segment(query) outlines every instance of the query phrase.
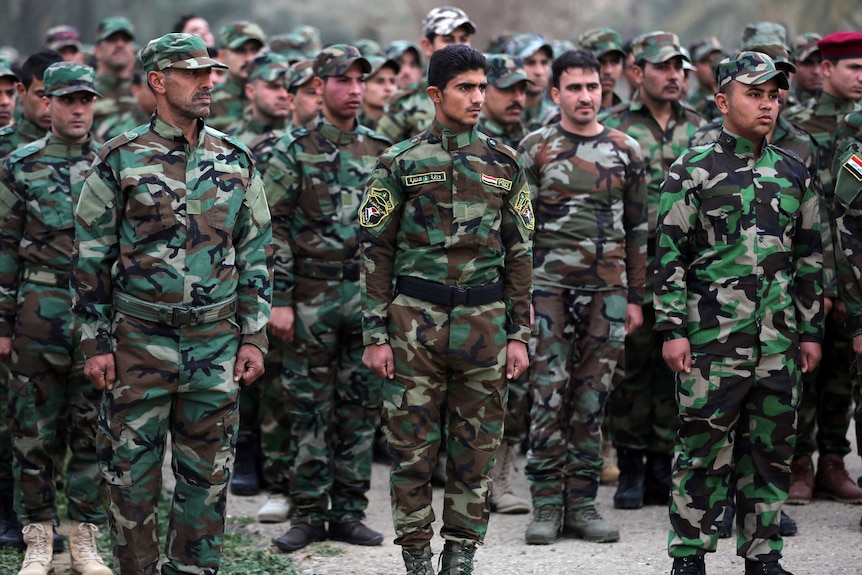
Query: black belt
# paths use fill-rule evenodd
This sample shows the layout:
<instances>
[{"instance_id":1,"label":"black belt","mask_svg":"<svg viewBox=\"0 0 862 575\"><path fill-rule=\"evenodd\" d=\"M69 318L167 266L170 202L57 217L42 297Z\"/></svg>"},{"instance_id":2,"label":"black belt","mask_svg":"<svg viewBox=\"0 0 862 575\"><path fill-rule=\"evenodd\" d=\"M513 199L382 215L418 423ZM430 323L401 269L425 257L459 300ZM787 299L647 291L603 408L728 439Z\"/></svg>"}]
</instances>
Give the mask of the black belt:
<instances>
[{"instance_id":1,"label":"black belt","mask_svg":"<svg viewBox=\"0 0 862 575\"><path fill-rule=\"evenodd\" d=\"M294 262L294 273L299 276L316 279L335 280L358 281L360 274L359 262L328 262L306 259L296 259Z\"/></svg>"},{"instance_id":2,"label":"black belt","mask_svg":"<svg viewBox=\"0 0 862 575\"><path fill-rule=\"evenodd\" d=\"M504 288L502 280L483 286L468 287L456 286L447 286L413 277L402 276L397 278L396 289L399 293L435 304L452 307L460 305L469 306L479 306L503 300L504 296Z\"/></svg>"}]
</instances>

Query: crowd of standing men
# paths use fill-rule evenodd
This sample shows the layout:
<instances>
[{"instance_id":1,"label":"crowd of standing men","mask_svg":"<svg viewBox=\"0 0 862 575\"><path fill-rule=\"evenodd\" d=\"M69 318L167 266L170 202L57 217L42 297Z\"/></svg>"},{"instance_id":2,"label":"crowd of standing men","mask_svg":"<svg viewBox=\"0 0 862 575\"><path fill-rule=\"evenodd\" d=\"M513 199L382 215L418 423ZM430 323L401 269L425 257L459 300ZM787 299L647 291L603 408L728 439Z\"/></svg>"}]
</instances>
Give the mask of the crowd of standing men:
<instances>
[{"instance_id":1,"label":"crowd of standing men","mask_svg":"<svg viewBox=\"0 0 862 575\"><path fill-rule=\"evenodd\" d=\"M708 36L685 48L671 31L650 31L626 42L610 27L585 31L574 44L531 33L500 33L482 53L469 45L478 27L461 8L442 6L424 16L419 42L364 40L324 46L311 26L270 37L252 21L230 22L214 37L202 15L185 14L166 35L138 44L133 23L119 16L101 20L91 49L69 25L48 29L45 48L13 63L0 57L0 545L25 551L19 575L46 575L66 543L58 531L57 490L66 490L72 572L81 575L110 575L95 542L99 528L109 523L117 573L214 574L219 568L228 491L240 497L269 489L257 520L292 525L274 544L285 553L328 539L370 547L384 538L364 521L374 455L389 460L393 520L407 575L432 575L433 485L443 488L441 575L469 574L492 513L533 513L524 531L527 545L550 545L563 535L609 544L624 536L594 505L600 481L616 483L615 508L669 507L671 574L705 574L705 556L736 527L746 575L781 575L782 538L798 531L784 504L808 504L815 496L862 504L862 492L844 468L853 403L862 435L862 396L854 361L862 345L862 33L802 34L791 40L775 22L750 23L732 51ZM157 507L167 446L176 480L166 542L159 544ZM524 446L531 501L522 500L507 481Z\"/></svg>"}]
</instances>

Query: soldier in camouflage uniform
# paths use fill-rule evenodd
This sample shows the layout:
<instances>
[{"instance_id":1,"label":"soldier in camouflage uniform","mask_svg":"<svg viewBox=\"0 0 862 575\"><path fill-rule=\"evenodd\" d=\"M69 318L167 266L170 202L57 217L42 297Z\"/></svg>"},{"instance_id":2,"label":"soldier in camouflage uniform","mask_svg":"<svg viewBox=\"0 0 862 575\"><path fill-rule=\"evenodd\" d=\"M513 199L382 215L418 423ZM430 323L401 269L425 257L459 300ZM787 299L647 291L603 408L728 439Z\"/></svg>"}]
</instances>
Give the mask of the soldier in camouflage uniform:
<instances>
[{"instance_id":1,"label":"soldier in camouflage uniform","mask_svg":"<svg viewBox=\"0 0 862 575\"><path fill-rule=\"evenodd\" d=\"M714 97L716 89L715 71L719 60L726 56L718 39L714 37L706 37L700 39L690 46L690 52L695 70L693 71L697 82L696 88L690 91L687 97L687 102L707 119L720 119L721 115L715 104Z\"/></svg>"},{"instance_id":2,"label":"soldier in camouflage uniform","mask_svg":"<svg viewBox=\"0 0 862 575\"><path fill-rule=\"evenodd\" d=\"M437 113L430 129L392 147L378 160L360 209L362 240L363 361L383 380L384 429L393 460L390 479L396 539L410 575L433 575L431 544L433 532L431 476L440 444L447 444L448 458L441 534L445 539L440 574L451 575L471 574L476 545L483 541L487 528L490 473L502 436L507 391L505 382L519 376L528 366L527 349L530 328L529 305L532 269L531 234L534 224L529 187L515 151L477 130L486 81L485 57L470 46L452 45L439 50L431 58L428 75L429 94Z\"/></svg>"},{"instance_id":3,"label":"soldier in camouflage uniform","mask_svg":"<svg viewBox=\"0 0 862 575\"><path fill-rule=\"evenodd\" d=\"M131 130L142 124L148 123L155 109L156 101L146 81L146 75L142 69L137 69L132 77L131 94L135 101L135 107L124 112L106 117L101 123L93 134L99 142L106 142L112 138Z\"/></svg>"},{"instance_id":4,"label":"soldier in camouflage uniform","mask_svg":"<svg viewBox=\"0 0 862 575\"><path fill-rule=\"evenodd\" d=\"M14 477L20 496L21 519L27 550L21 574L38 575L50 571L53 550L49 538L58 517L55 504L57 465L65 461L67 447L71 452L66 468L68 509L71 524L72 569L83 575L111 575L95 548L95 534L106 519L104 509L104 483L96 463L96 420L102 396L83 376L83 357L80 352L80 332L71 317L71 295L68 288L74 233L74 210L86 173L96 156L97 145L90 136L95 95L93 68L78 64L62 62L50 65L44 73L44 88L53 127L48 135L11 153L6 159L0 172L0 264L3 271L0 293L0 360L12 358L8 408L14 451Z\"/></svg>"},{"instance_id":5,"label":"soldier in camouflage uniform","mask_svg":"<svg viewBox=\"0 0 862 575\"><path fill-rule=\"evenodd\" d=\"M435 116L435 107L426 92L428 84L424 79L414 87L405 89L395 94L391 99L384 114L378 124L377 131L394 143L408 139L429 127ZM425 57L429 57L438 50L453 43L469 45L477 27L462 9L450 6L436 7L428 12L422 22L423 37L419 43Z\"/></svg>"},{"instance_id":6,"label":"soldier in camouflage uniform","mask_svg":"<svg viewBox=\"0 0 862 575\"><path fill-rule=\"evenodd\" d=\"M544 120L554 107L547 91L550 74L550 68L553 57L553 48L542 35L534 33L522 33L513 35L503 48L504 53L521 59L525 70L532 83L527 86L527 95L524 109L521 119L526 133L531 132L542 127Z\"/></svg>"},{"instance_id":7,"label":"soldier in camouflage uniform","mask_svg":"<svg viewBox=\"0 0 862 575\"><path fill-rule=\"evenodd\" d=\"M660 187L671 164L687 147L690 137L703 122L703 118L680 100L684 57L676 35L665 32L651 32L637 37L631 42L635 62L633 73L641 87L631 102L613 108L598 118L604 125L623 131L639 143L647 165L646 175L648 214L646 293L643 309L644 324L640 329L626 335L625 376L615 385L608 404L608 429L617 452L620 471L619 485L614 498L614 507L626 509L640 508L644 503L666 505L669 497L670 467L674 436L679 424L673 394L673 376L660 357L660 340L652 330L654 319L651 297L651 280L655 269L653 251Z\"/></svg>"},{"instance_id":8,"label":"soldier in camouflage uniform","mask_svg":"<svg viewBox=\"0 0 862 575\"><path fill-rule=\"evenodd\" d=\"M21 65L18 77L19 82L16 86L21 114L16 118L15 122L0 129L0 159L4 158L17 148L41 138L45 136L50 127L50 114L49 109L43 98L44 94L43 77L44 72L47 67L56 62L63 61L58 52L50 50L43 50L29 56Z\"/></svg>"},{"instance_id":9,"label":"soldier in camouflage uniform","mask_svg":"<svg viewBox=\"0 0 862 575\"><path fill-rule=\"evenodd\" d=\"M98 63L96 69L96 87L103 96L96 104L94 113L93 132L98 132L103 122L135 108L136 103L131 93L131 86L133 70L132 64L135 57L134 39L135 35L134 27L128 19L121 17L110 17L102 20L98 25L96 42L92 52Z\"/></svg>"},{"instance_id":10,"label":"soldier in camouflage uniform","mask_svg":"<svg viewBox=\"0 0 862 575\"><path fill-rule=\"evenodd\" d=\"M75 27L66 25L60 25L47 29L45 36L45 48L59 52L65 61L84 64L85 57L80 33Z\"/></svg>"},{"instance_id":11,"label":"soldier in camouflage uniform","mask_svg":"<svg viewBox=\"0 0 862 575\"><path fill-rule=\"evenodd\" d=\"M852 450L846 436L851 418L852 381L847 368L854 358L850 333L844 325L845 309L840 291L830 314L827 308L823 363L820 369L804 377L802 396L799 410L798 434L789 503L808 504L814 495L849 503L862 503L862 489L851 480L845 468L843 458ZM833 141L841 119L854 108L862 93L858 70L862 65L862 33L834 33L818 41L824 76L823 91L817 96L788 110L784 114L788 121L811 134L818 146L819 174L825 206L823 212L834 218L833 188L831 170L833 159ZM812 459L815 449L819 452L816 476ZM824 256L832 252L826 246Z\"/></svg>"},{"instance_id":12,"label":"soldier in camouflage uniform","mask_svg":"<svg viewBox=\"0 0 862 575\"><path fill-rule=\"evenodd\" d=\"M267 46L267 37L259 25L246 21L237 21L222 27L219 34L221 48L219 55L229 67L227 79L213 90L211 112L210 126L228 133L240 128L250 107L244 88L249 76L245 65Z\"/></svg>"},{"instance_id":13,"label":"soldier in camouflage uniform","mask_svg":"<svg viewBox=\"0 0 862 575\"><path fill-rule=\"evenodd\" d=\"M288 98L292 108L292 113L290 124L284 132L288 132L292 128L302 127L314 120L322 110L322 100L318 89L314 81L313 60L302 60L291 65L289 72L285 79L288 90Z\"/></svg>"},{"instance_id":14,"label":"soldier in camouflage uniform","mask_svg":"<svg viewBox=\"0 0 862 575\"><path fill-rule=\"evenodd\" d=\"M12 68L8 59L4 58L0 58L0 129L4 128L12 124L16 101L16 85L18 81L17 75Z\"/></svg>"},{"instance_id":15,"label":"soldier in camouflage uniform","mask_svg":"<svg viewBox=\"0 0 862 575\"><path fill-rule=\"evenodd\" d=\"M621 36L615 30L608 28L594 28L583 33L579 38L578 42L581 48L591 51L599 61L601 66L600 77L602 92L601 111L605 110L621 104L623 100L615 92L616 86L623 73L625 54Z\"/></svg>"},{"instance_id":16,"label":"soldier in camouflage uniform","mask_svg":"<svg viewBox=\"0 0 862 575\"><path fill-rule=\"evenodd\" d=\"M384 48L384 54L386 58L396 60L399 65L399 71L396 82L400 89L405 90L414 87L420 83L424 77L424 71L422 65L420 48L415 44L406 40L398 40L388 43Z\"/></svg>"},{"instance_id":17,"label":"soldier in camouflage uniform","mask_svg":"<svg viewBox=\"0 0 862 575\"><path fill-rule=\"evenodd\" d=\"M290 496L294 506L291 529L275 541L280 550L290 552L326 538L362 545L378 545L384 537L363 524L370 481L373 437L380 404L380 383L362 364L361 315L359 293L359 203L375 160L389 142L356 122L364 88L364 75L370 72L370 65L353 46L338 44L321 51L314 61L315 84L323 99L323 112L313 124L290 131L275 145L266 173L265 185L273 216L275 249L275 298L270 329L273 336L293 342L285 351L281 383L288 388L293 464L290 482Z\"/></svg>"},{"instance_id":18,"label":"soldier in camouflage uniform","mask_svg":"<svg viewBox=\"0 0 862 575\"><path fill-rule=\"evenodd\" d=\"M99 462L108 484L115 567L120 575L158 574L159 551L157 505L162 489L162 472L167 436L170 431L175 488L169 519L163 575L216 573L219 566L225 521L226 497L238 424L238 392L240 384L249 384L262 374L271 296L271 227L263 184L244 145L205 125L212 87L210 67L225 65L210 58L201 37L172 33L150 41L140 54L158 104L152 121L106 144L86 178L76 212L76 236L72 270L73 312L82 326L81 350L86 358L84 373L98 389L106 389L99 417Z\"/></svg>"},{"instance_id":19,"label":"soldier in camouflage uniform","mask_svg":"<svg viewBox=\"0 0 862 575\"><path fill-rule=\"evenodd\" d=\"M790 575L779 565L783 543L779 530L779 512L788 492L795 437L795 417L801 373L812 371L819 361L824 319L818 204L806 167L792 154L774 146L765 139L780 111L778 88L789 89L787 78L766 54L746 50L719 64L717 104L724 117L724 127L716 142L690 149L674 163L662 187L656 238L655 329L664 341L662 356L676 375L676 398L682 422L676 439L668 549L673 561L672 575L705 575L704 553L716 551L718 536L716 521L723 511L729 482L735 481L737 505L737 554L745 559L745 575Z\"/></svg>"},{"instance_id":20,"label":"soldier in camouflage uniform","mask_svg":"<svg viewBox=\"0 0 862 575\"><path fill-rule=\"evenodd\" d=\"M365 55L371 66L371 71L366 80L366 88L361 111L358 117L359 123L370 129L375 130L387 104L398 89L397 80L400 69L400 65L397 60L375 55Z\"/></svg>"},{"instance_id":21,"label":"soldier in camouflage uniform","mask_svg":"<svg viewBox=\"0 0 862 575\"><path fill-rule=\"evenodd\" d=\"M645 166L639 143L622 132L603 126L596 120L602 97L601 64L589 50L568 51L554 61L552 98L562 111L561 122L529 134L521 144L522 162L534 193L537 227L534 238L534 353L529 375L531 397L530 438L526 472L531 484L534 518L526 532L527 544L548 544L556 540L565 523L565 531L589 541L608 542L619 540L619 529L602 519L594 506L602 467L602 422L615 368L623 362L625 334L641 327L646 265L647 201L644 178Z\"/></svg>"},{"instance_id":22,"label":"soldier in camouflage uniform","mask_svg":"<svg viewBox=\"0 0 862 575\"><path fill-rule=\"evenodd\" d=\"M822 39L821 35L814 33L804 33L793 39L792 46L792 55L797 72L794 78L794 88L790 102L794 104L805 102L815 97L822 87L823 80L822 69L822 62L818 42Z\"/></svg>"}]
</instances>

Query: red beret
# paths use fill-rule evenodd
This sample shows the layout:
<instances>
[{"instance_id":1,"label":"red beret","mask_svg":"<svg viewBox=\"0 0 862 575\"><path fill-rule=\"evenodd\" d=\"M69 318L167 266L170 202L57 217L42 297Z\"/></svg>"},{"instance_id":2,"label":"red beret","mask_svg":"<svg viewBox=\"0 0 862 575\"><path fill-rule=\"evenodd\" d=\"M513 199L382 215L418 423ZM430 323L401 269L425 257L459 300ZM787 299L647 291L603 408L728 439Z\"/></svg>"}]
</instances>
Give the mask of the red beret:
<instances>
[{"instance_id":1,"label":"red beret","mask_svg":"<svg viewBox=\"0 0 862 575\"><path fill-rule=\"evenodd\" d=\"M832 33L822 38L817 44L823 59L831 59L833 60L845 58L862 58L862 33L849 31Z\"/></svg>"}]
</instances>

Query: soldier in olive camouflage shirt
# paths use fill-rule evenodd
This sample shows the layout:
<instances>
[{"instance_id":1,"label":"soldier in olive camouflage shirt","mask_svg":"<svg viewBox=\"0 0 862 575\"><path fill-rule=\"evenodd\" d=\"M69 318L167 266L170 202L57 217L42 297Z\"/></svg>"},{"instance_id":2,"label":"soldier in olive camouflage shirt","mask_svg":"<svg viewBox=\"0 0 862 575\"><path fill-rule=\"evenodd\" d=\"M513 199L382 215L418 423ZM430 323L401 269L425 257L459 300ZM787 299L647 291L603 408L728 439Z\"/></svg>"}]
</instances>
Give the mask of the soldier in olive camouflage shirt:
<instances>
[{"instance_id":1,"label":"soldier in olive camouflage shirt","mask_svg":"<svg viewBox=\"0 0 862 575\"><path fill-rule=\"evenodd\" d=\"M125 17L110 17L102 20L98 26L96 43L93 50L94 56L97 60L96 75L96 87L103 96L96 104L94 114L93 133L99 133L102 123L106 121L113 122L116 117L135 108L136 102L131 93L131 87L133 71L132 66L135 56L134 44L135 34L134 25Z\"/></svg>"},{"instance_id":2,"label":"soldier in olive camouflage shirt","mask_svg":"<svg viewBox=\"0 0 862 575\"><path fill-rule=\"evenodd\" d=\"M222 48L220 56L228 66L228 72L226 80L214 88L212 94L211 118L208 123L213 127L228 133L236 131L242 124L246 115L251 110L244 88L249 76L245 65L267 46L267 37L259 25L244 20L227 24L220 30L219 37Z\"/></svg>"},{"instance_id":3,"label":"soldier in olive camouflage shirt","mask_svg":"<svg viewBox=\"0 0 862 575\"><path fill-rule=\"evenodd\" d=\"M15 149L45 136L50 127L50 114L47 106L43 101L44 92L43 77L44 71L53 63L63 61L58 52L50 50L43 50L28 57L21 66L19 74L19 102L21 113L13 124L0 128L0 159L4 158Z\"/></svg>"}]
</instances>

